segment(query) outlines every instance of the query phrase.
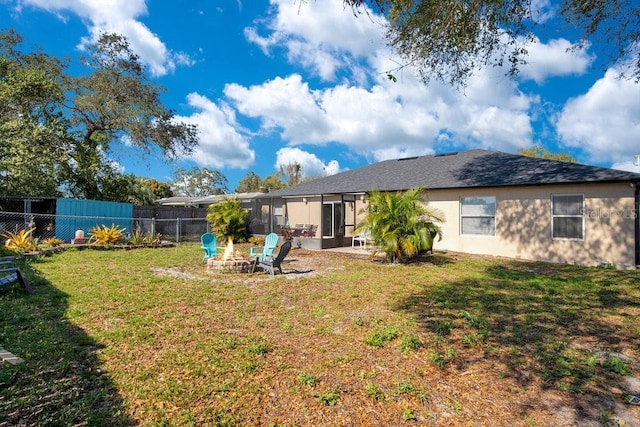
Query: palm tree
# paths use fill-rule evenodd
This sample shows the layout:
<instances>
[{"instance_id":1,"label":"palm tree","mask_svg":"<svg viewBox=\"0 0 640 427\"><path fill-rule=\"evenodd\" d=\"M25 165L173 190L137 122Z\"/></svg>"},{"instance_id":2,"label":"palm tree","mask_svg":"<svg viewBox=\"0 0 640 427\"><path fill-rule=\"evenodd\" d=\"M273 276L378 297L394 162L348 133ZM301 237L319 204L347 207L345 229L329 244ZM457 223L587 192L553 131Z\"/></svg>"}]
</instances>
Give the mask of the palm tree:
<instances>
[{"instance_id":1,"label":"palm tree","mask_svg":"<svg viewBox=\"0 0 640 427\"><path fill-rule=\"evenodd\" d=\"M239 199L235 196L230 198L225 198L221 202L210 205L208 208L207 221L212 224L212 231L221 239L225 241L230 237L236 242L245 242L247 239L246 224L247 212L241 206Z\"/></svg>"},{"instance_id":2,"label":"palm tree","mask_svg":"<svg viewBox=\"0 0 640 427\"><path fill-rule=\"evenodd\" d=\"M385 253L385 259L390 262L406 262L420 253L431 249L436 235L441 241L442 231L438 224L445 221L443 214L436 209L427 207L428 201L425 190L419 187L403 192L392 193L377 191L371 192L366 198L368 205L363 210L366 216L363 222L358 226L357 231L369 230L378 250Z\"/></svg>"}]
</instances>

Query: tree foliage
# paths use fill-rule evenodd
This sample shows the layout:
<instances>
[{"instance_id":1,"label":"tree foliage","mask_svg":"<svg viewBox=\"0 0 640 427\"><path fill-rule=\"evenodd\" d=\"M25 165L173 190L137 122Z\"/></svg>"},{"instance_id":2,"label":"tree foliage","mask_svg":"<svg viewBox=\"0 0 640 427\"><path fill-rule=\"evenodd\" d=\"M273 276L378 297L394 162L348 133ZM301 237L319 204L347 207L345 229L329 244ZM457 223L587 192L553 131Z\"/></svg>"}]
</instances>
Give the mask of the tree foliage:
<instances>
[{"instance_id":1,"label":"tree foliage","mask_svg":"<svg viewBox=\"0 0 640 427\"><path fill-rule=\"evenodd\" d=\"M279 174L285 181L287 186L292 186L300 184L302 181L302 166L296 162L285 164L279 165Z\"/></svg>"},{"instance_id":2,"label":"tree foliage","mask_svg":"<svg viewBox=\"0 0 640 427\"><path fill-rule=\"evenodd\" d=\"M535 38L534 31L549 24L544 13L538 7L545 6L545 2L535 2L531 0L444 0L440 1L418 0L344 0L344 4L351 7L357 15L364 12L364 6L369 6L375 11L383 13L388 18L387 31L387 42L397 51L406 64L416 67L421 78L425 81L432 79L440 80L457 86L463 84L473 72L486 66L507 66L509 76L515 76L522 65L526 63L527 47ZM640 80L640 51L636 48L640 42L640 4L634 0L563 0L559 5L558 10L567 28L562 28L561 20L556 30L567 29L576 31L581 41L575 48L586 46L590 41L596 40L604 46L599 56L608 58L610 62L629 61L628 77ZM394 78L391 72L388 77Z\"/></svg>"},{"instance_id":3,"label":"tree foliage","mask_svg":"<svg viewBox=\"0 0 640 427\"><path fill-rule=\"evenodd\" d=\"M261 178L251 170L245 177L241 179L234 191L238 193L262 192L263 182Z\"/></svg>"},{"instance_id":4,"label":"tree foliage","mask_svg":"<svg viewBox=\"0 0 640 427\"><path fill-rule=\"evenodd\" d=\"M155 179L149 178L140 178L144 183L144 185L149 187L156 200L162 198L166 198L175 196L169 183L161 182Z\"/></svg>"},{"instance_id":5,"label":"tree foliage","mask_svg":"<svg viewBox=\"0 0 640 427\"><path fill-rule=\"evenodd\" d=\"M23 38L13 31L0 32L0 165L5 173L0 176L0 188L4 194L19 196L56 196L61 194L81 198L111 200L115 199L123 200L132 195L123 192L130 187L119 185L131 179L124 176L108 157L115 141L124 141L147 152L158 148L169 160L189 153L197 143L197 127L176 121L174 112L166 108L159 98L164 88L152 84L148 79L138 57L132 52L126 39L119 34L103 34L81 59L87 73L75 78L65 73L67 63L40 51L24 53L19 49Z\"/></svg>"},{"instance_id":6,"label":"tree foliage","mask_svg":"<svg viewBox=\"0 0 640 427\"><path fill-rule=\"evenodd\" d=\"M114 171L113 176L106 176L102 177L101 189L103 200L123 202L131 203L137 206L145 206L154 205L159 198L170 197L174 194L170 190L169 184L160 182L156 180L142 177L138 177L132 174L121 174Z\"/></svg>"},{"instance_id":7,"label":"tree foliage","mask_svg":"<svg viewBox=\"0 0 640 427\"><path fill-rule=\"evenodd\" d=\"M100 186L93 180L103 161L102 153L107 152L113 141L125 135L128 142L148 153L152 147L158 147L167 158L174 159L180 154L190 153L197 142L197 128L193 125L175 122L175 113L161 104L160 95L164 89L151 83L148 79L137 55L132 52L126 38L118 34L101 34L96 44L89 47L87 56L81 58L84 65L93 71L89 75L66 79L67 89L71 92L70 119L79 144L75 145L71 155L74 161L66 164L66 173L76 184L75 188L86 198L100 198Z\"/></svg>"},{"instance_id":8,"label":"tree foliage","mask_svg":"<svg viewBox=\"0 0 640 427\"><path fill-rule=\"evenodd\" d=\"M227 183L227 179L223 174L218 171L205 168L201 168L194 166L189 171L182 168L178 168L175 173L175 179L171 184L171 188L174 193L179 196L196 197L203 197L211 195L219 195L228 193Z\"/></svg>"},{"instance_id":9,"label":"tree foliage","mask_svg":"<svg viewBox=\"0 0 640 427\"><path fill-rule=\"evenodd\" d=\"M364 221L358 225L357 231L370 230L374 243L385 255L386 260L392 262L406 262L420 253L432 248L434 237L438 236L441 240L442 232L439 224L445 221L444 215L437 210L427 206L428 200L422 188L415 188L403 193L374 191L366 196L367 205L361 213L367 213Z\"/></svg>"},{"instance_id":10,"label":"tree foliage","mask_svg":"<svg viewBox=\"0 0 640 427\"><path fill-rule=\"evenodd\" d=\"M545 159L552 160L556 160L565 162L574 163L577 161L574 157L567 153L553 153L545 149L541 146L534 146L529 149L521 149L520 154L525 156Z\"/></svg>"},{"instance_id":11,"label":"tree foliage","mask_svg":"<svg viewBox=\"0 0 640 427\"><path fill-rule=\"evenodd\" d=\"M225 241L231 237L234 242L246 242L248 237L246 223L248 214L246 210L242 208L238 197L227 197L221 202L210 205L208 209L207 219L212 225L212 232Z\"/></svg>"},{"instance_id":12,"label":"tree foliage","mask_svg":"<svg viewBox=\"0 0 640 427\"><path fill-rule=\"evenodd\" d=\"M16 32L0 33L0 169L3 173L0 177L0 192L5 195L16 196L26 195L37 196L60 196L59 164L67 159L65 148L68 141L65 133L66 123L59 108L64 96L60 83L60 73L64 65L61 61L40 53L23 54L16 49L16 45L21 43L22 39Z\"/></svg>"},{"instance_id":13,"label":"tree foliage","mask_svg":"<svg viewBox=\"0 0 640 427\"><path fill-rule=\"evenodd\" d=\"M285 188L287 187L287 184L283 182L278 173L276 173L266 177L263 181L262 186L262 192L269 192Z\"/></svg>"}]
</instances>

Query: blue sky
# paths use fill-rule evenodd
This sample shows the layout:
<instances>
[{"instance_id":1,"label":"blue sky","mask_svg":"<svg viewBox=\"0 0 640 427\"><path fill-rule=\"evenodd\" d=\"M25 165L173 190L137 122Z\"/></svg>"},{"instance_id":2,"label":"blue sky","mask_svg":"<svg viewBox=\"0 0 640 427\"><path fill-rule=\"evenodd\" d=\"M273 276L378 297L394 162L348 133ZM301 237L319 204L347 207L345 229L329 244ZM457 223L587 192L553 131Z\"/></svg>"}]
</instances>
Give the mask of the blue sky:
<instances>
[{"instance_id":1,"label":"blue sky","mask_svg":"<svg viewBox=\"0 0 640 427\"><path fill-rule=\"evenodd\" d=\"M402 70L396 83L387 80L385 72L396 67L397 56L386 46L379 16L357 18L337 0L312 1L294 0L192 0L185 2L161 0L0 0L0 29L15 28L25 39L24 48L39 47L51 55L77 58L85 44L105 31L124 34L157 83L167 88L162 101L183 120L200 126L199 145L194 155L171 164L157 155L145 156L120 142L108 155L128 173L171 182L176 167L200 166L218 170L228 178L231 191L250 170L263 178L277 171L278 165L299 162L305 175L316 176L355 168L384 159L480 148L516 153L521 149L539 144L552 151L568 151L582 163L640 171L632 162L640 150L640 84L617 78L621 63L603 67L603 54L594 43L583 50L566 52L577 40L559 32L539 35L538 43L529 46L529 61L516 81L504 77L504 70L491 68L475 73L464 93L435 82L424 86L409 69ZM533 2L550 25L554 22L554 2L539 0Z\"/></svg>"}]
</instances>

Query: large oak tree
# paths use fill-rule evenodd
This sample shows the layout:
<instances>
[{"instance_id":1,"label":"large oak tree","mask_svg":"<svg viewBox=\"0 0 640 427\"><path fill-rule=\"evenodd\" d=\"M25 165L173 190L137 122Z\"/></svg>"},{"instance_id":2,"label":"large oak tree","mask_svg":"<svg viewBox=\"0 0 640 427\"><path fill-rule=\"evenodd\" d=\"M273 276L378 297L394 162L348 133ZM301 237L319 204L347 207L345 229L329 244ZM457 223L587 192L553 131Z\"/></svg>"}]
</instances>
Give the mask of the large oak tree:
<instances>
[{"instance_id":1,"label":"large oak tree","mask_svg":"<svg viewBox=\"0 0 640 427\"><path fill-rule=\"evenodd\" d=\"M150 82L137 55L132 52L125 37L117 34L103 34L81 59L87 73L77 76L65 74L67 63L40 51L24 53L19 49L23 38L13 31L0 32L0 180L1 194L20 196L57 196L61 193L78 198L126 201L132 195L123 193L131 186L113 185L118 180L128 181L108 157L114 141L126 139L129 143L147 153L158 148L168 160L190 153L197 143L197 129L194 125L178 122L173 111L164 106L160 98L165 89Z\"/></svg>"},{"instance_id":2,"label":"large oak tree","mask_svg":"<svg viewBox=\"0 0 640 427\"><path fill-rule=\"evenodd\" d=\"M636 0L565 0L551 3L527 0L344 0L344 4L353 8L356 14L363 14L367 5L377 12L383 13L388 20L387 37L389 44L398 52L405 62L403 66L414 65L424 81L435 79L458 86L463 85L471 74L478 69L487 66L507 66L508 74L515 76L527 57L527 45L536 38L536 32L546 26L548 31L570 30L576 33L580 41L574 48L597 41L599 57L608 59L609 63L628 64L622 75L639 81L640 76L640 3ZM549 28L548 14L538 8L546 5L562 19L553 21L555 28Z\"/></svg>"},{"instance_id":3,"label":"large oak tree","mask_svg":"<svg viewBox=\"0 0 640 427\"><path fill-rule=\"evenodd\" d=\"M158 147L167 158L173 159L180 155L190 153L197 142L197 129L194 125L176 122L174 112L163 105L160 96L164 89L150 83L137 55L132 52L125 37L117 34L103 34L94 45L88 49L88 55L82 58L83 62L92 72L85 76L67 79L67 88L72 92L68 107L77 142L70 154L74 161L66 164L66 171L73 185L70 189L73 195L88 198L101 198L101 181L96 178L104 152L108 152L111 143L117 138L125 137L133 145L147 152L154 147Z\"/></svg>"}]
</instances>

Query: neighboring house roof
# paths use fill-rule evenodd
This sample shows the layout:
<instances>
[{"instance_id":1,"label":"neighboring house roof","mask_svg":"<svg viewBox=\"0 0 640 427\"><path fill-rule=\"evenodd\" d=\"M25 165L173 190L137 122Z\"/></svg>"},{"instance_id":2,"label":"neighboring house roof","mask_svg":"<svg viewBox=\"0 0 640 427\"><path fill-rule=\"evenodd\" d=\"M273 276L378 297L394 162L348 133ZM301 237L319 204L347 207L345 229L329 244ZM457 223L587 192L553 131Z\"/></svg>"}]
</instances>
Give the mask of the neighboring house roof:
<instances>
[{"instance_id":1,"label":"neighboring house roof","mask_svg":"<svg viewBox=\"0 0 640 427\"><path fill-rule=\"evenodd\" d=\"M258 192L254 193L241 193L231 194L213 195L202 197L197 197L177 196L159 199L156 203L163 206L191 206L208 205L220 202L227 198L237 197L241 201L252 199L263 194Z\"/></svg>"},{"instance_id":2,"label":"neighboring house roof","mask_svg":"<svg viewBox=\"0 0 640 427\"><path fill-rule=\"evenodd\" d=\"M478 149L474 150L390 160L383 161L360 168L317 179L291 187L271 192L266 197L281 197L311 195L349 193L365 193L373 190L386 191L397 191L420 187L430 190L437 189L469 188L563 184L615 182L640 182L640 174L599 167L564 162Z\"/></svg>"}]
</instances>

